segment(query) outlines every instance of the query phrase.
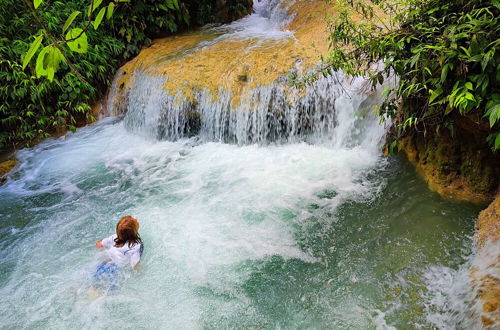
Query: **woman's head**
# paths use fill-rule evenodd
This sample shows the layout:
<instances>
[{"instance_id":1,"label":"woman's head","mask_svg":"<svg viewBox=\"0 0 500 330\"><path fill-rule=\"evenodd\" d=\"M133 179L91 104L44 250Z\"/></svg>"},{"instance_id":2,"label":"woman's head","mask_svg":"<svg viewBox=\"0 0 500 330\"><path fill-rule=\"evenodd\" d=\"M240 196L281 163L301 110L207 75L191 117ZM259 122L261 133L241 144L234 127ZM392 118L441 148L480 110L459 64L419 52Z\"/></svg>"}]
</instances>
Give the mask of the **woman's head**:
<instances>
[{"instance_id":1,"label":"woman's head","mask_svg":"<svg viewBox=\"0 0 500 330\"><path fill-rule=\"evenodd\" d=\"M125 216L119 220L117 224L116 230L117 238L115 238L115 246L122 246L128 242L129 246L136 244L143 242L142 241L138 233L139 223L136 219L131 216Z\"/></svg>"}]
</instances>

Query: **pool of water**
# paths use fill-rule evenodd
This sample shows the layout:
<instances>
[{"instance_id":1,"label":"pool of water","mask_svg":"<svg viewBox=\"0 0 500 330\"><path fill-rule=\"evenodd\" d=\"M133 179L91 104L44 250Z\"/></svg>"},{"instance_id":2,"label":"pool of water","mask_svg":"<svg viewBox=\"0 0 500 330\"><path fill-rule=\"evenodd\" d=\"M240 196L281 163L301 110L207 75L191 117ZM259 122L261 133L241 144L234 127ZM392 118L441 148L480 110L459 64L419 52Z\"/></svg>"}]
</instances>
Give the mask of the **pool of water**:
<instances>
[{"instance_id":1,"label":"pool of water","mask_svg":"<svg viewBox=\"0 0 500 330\"><path fill-rule=\"evenodd\" d=\"M480 326L470 314L467 271L469 256L473 253L471 237L479 208L468 204L446 201L430 191L407 161L399 157L382 158L379 150L358 145L338 146L300 142L260 145L238 145L204 141L197 137L170 142L151 140L128 132L122 120L115 118L103 121L62 138L48 140L35 147L18 152L19 164L8 183L0 188L0 296L0 322L3 328L103 328L107 327L193 329L251 328L258 329L299 329L475 328ZM112 234L118 218L129 214L139 218L145 249L140 272L125 272L125 279L117 290L96 295L91 292L92 274L99 261L99 253L94 247L95 241Z\"/></svg>"}]
</instances>

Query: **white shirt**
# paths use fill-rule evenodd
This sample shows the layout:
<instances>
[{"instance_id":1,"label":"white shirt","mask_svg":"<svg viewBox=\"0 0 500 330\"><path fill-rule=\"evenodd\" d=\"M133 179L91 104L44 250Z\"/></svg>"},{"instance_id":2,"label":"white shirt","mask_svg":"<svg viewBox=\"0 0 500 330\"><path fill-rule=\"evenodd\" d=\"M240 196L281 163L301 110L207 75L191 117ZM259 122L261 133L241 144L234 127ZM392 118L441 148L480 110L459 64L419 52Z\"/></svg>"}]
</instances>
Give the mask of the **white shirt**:
<instances>
[{"instance_id":1,"label":"white shirt","mask_svg":"<svg viewBox=\"0 0 500 330\"><path fill-rule=\"evenodd\" d=\"M132 267L136 266L139 263L143 248L142 243L136 244L129 247L129 242L125 243L122 247L115 247L114 239L118 236L114 234L102 240L102 244L105 249L108 256L114 264L115 263L118 267L124 267L128 265Z\"/></svg>"}]
</instances>

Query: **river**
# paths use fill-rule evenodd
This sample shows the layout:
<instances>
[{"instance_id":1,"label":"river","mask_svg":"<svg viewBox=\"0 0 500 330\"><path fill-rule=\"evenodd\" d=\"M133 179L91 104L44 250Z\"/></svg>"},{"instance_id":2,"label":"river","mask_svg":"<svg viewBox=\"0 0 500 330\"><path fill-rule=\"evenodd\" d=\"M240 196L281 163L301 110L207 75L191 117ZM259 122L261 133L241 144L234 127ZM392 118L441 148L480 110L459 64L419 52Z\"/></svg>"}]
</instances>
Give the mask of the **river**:
<instances>
[{"instance_id":1,"label":"river","mask_svg":"<svg viewBox=\"0 0 500 330\"><path fill-rule=\"evenodd\" d=\"M334 329L481 328L474 311L468 273L473 249L472 235L479 207L445 200L429 190L412 166L400 156L383 157L381 147L387 127L367 108L378 99L364 89L363 81L324 77L291 98L279 84L255 89L233 110L229 94L221 93L216 101L205 92L198 95L195 129L189 120L189 111L160 88L166 78L138 74L124 115L104 119L58 139L49 139L32 148L18 151L19 164L0 191L0 322L5 329L127 328L142 329ZM126 272L118 290L91 294L92 276L100 255L93 243L113 233L118 218L131 214L140 221L145 248L140 272ZM253 16L237 23L229 33L248 33L247 28L262 18ZM272 38L290 38L288 32Z\"/></svg>"}]
</instances>

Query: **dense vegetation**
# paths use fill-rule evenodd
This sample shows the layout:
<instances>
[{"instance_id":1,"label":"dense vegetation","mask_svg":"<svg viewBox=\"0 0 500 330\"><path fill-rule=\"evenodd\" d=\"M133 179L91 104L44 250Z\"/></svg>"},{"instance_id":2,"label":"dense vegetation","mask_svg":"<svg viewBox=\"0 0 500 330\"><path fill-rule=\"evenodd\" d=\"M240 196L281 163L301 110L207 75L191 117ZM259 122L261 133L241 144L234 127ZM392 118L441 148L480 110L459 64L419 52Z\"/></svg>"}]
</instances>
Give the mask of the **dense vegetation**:
<instances>
[{"instance_id":1,"label":"dense vegetation","mask_svg":"<svg viewBox=\"0 0 500 330\"><path fill-rule=\"evenodd\" d=\"M205 24L218 19L232 19L245 14L247 9L241 0L226 1L225 17L217 18L217 0L103 0L72 0L68 1L38 0L1 0L0 5L0 85L0 149L32 143L58 131L75 130L77 126L94 120L90 105L106 91L118 66L138 53L142 46L147 45L154 38L192 26ZM84 42L85 51L78 51L71 42ZM84 38L78 33L71 39L68 35L72 29L85 32ZM40 40L40 47L34 47L34 54L30 54L29 49ZM56 70L47 72L49 65L53 63ZM31 61L24 61L27 54L33 55ZM47 56L39 56L42 51L48 52ZM109 6L114 7L110 13Z\"/></svg>"},{"instance_id":2,"label":"dense vegetation","mask_svg":"<svg viewBox=\"0 0 500 330\"><path fill-rule=\"evenodd\" d=\"M499 49L500 43L500 0L400 0L396 1L374 0L343 0L335 2L343 8L340 15L333 20L331 26L329 64L326 73L342 70L352 75L369 76L374 85L380 83L394 75L399 77L395 90L386 90L386 101L379 114L389 116L395 124L397 131L394 137L421 132L425 134L439 134L439 130L444 128L450 130L452 135L456 127L457 118L465 116L483 118L489 123L488 141L495 150L500 148L500 93L499 89L500 73Z\"/></svg>"}]
</instances>

